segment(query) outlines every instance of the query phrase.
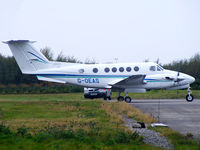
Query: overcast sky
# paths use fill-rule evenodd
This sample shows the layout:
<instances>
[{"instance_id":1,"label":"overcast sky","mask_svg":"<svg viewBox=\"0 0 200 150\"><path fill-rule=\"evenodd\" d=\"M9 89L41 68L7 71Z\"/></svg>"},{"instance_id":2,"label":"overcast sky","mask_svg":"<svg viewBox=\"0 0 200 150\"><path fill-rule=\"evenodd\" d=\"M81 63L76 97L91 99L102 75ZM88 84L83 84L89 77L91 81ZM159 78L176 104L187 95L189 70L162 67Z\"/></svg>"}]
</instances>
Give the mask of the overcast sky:
<instances>
[{"instance_id":1,"label":"overcast sky","mask_svg":"<svg viewBox=\"0 0 200 150\"><path fill-rule=\"evenodd\" d=\"M200 0L0 0L0 41L15 39L25 39L37 41L35 47L39 49L46 46L50 47L55 55L62 51L64 55L73 56L83 61L87 58L94 59L99 63L112 62L114 58L118 58L118 62L140 62L146 60L155 61L158 57L163 65L174 60L186 59L200 52ZM12 55L7 45L0 43L0 52L4 55Z\"/></svg>"}]
</instances>

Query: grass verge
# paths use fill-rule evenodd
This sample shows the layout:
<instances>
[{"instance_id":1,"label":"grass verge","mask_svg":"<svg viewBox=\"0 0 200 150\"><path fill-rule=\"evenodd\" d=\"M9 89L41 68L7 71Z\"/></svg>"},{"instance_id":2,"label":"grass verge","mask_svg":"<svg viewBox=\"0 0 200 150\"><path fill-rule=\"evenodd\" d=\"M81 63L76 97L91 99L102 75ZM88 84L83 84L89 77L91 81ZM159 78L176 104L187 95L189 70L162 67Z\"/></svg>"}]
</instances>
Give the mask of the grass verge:
<instances>
[{"instance_id":1,"label":"grass verge","mask_svg":"<svg viewBox=\"0 0 200 150\"><path fill-rule=\"evenodd\" d=\"M135 133L133 133L124 127L123 122L120 116L125 113L127 114L131 114L132 109L128 108L128 104L124 103L112 103L99 100L84 100L80 94L58 94L54 95L49 94L49 95L0 95L0 106L1 114L0 119L1 123L0 130L0 149L51 149L106 149L110 150L115 149L149 149L147 150L161 149L146 144L142 142L142 138ZM122 106L124 107L119 107L118 105Z\"/></svg>"},{"instance_id":2,"label":"grass verge","mask_svg":"<svg viewBox=\"0 0 200 150\"><path fill-rule=\"evenodd\" d=\"M140 110L135 108L124 102L108 102L101 100L84 100L82 93L74 94L56 94L28 95L0 95L0 150L15 149L62 149L106 149L110 150L115 149L146 149L150 150L162 149L155 147L143 143L141 137L125 128L123 124L122 116L125 115L138 121L149 123L155 122L154 118L148 114L144 114ZM188 137L185 137L170 129L166 128L153 128L168 138L177 150L187 149L190 150L200 149L198 142L194 141ZM163 93L156 93L154 90L148 93L152 94L150 98ZM173 91L169 96L175 94ZM183 94L182 91L179 92Z\"/></svg>"},{"instance_id":3,"label":"grass verge","mask_svg":"<svg viewBox=\"0 0 200 150\"><path fill-rule=\"evenodd\" d=\"M161 133L161 135L162 135L168 138L174 146L174 149L177 150L199 150L200 148L200 143L199 143L200 141L196 141L192 139L192 137L188 135L188 136L181 135L181 134L175 131L170 128L160 127L154 127L156 128L151 128L154 130Z\"/></svg>"}]
</instances>

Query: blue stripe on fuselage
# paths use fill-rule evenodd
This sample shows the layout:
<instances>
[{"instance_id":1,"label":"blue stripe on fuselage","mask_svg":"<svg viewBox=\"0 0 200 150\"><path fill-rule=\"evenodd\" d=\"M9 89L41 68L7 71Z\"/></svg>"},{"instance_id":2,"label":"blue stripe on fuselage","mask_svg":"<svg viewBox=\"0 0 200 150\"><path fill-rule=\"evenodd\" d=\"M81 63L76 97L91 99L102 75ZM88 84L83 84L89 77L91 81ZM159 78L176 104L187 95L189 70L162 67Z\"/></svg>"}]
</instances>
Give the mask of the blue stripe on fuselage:
<instances>
[{"instance_id":1,"label":"blue stripe on fuselage","mask_svg":"<svg viewBox=\"0 0 200 150\"><path fill-rule=\"evenodd\" d=\"M127 78L131 76L132 75L84 75L68 74L37 74L35 75L45 77L49 78L47 77L52 78L57 78L55 77L60 78ZM151 79L147 78L143 80L146 80L144 81L151 82L171 82L169 81L155 79Z\"/></svg>"},{"instance_id":2,"label":"blue stripe on fuselage","mask_svg":"<svg viewBox=\"0 0 200 150\"><path fill-rule=\"evenodd\" d=\"M80 77L85 78L83 77L90 78L126 78L130 76L126 75L83 75L69 74L35 74L39 76L52 77Z\"/></svg>"}]
</instances>

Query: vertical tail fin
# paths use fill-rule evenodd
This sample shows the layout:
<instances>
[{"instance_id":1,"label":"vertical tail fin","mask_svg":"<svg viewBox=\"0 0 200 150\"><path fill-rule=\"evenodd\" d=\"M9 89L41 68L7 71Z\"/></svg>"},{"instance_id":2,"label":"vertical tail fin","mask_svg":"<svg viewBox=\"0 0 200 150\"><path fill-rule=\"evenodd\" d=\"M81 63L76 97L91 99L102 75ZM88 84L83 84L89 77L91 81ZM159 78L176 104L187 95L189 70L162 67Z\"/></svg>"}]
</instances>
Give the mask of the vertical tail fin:
<instances>
[{"instance_id":1,"label":"vertical tail fin","mask_svg":"<svg viewBox=\"0 0 200 150\"><path fill-rule=\"evenodd\" d=\"M34 42L27 40L10 40L12 41L3 42L5 43L9 46L22 72L23 73L27 74L31 74L39 70L44 69L48 66L49 62L47 58L39 51L36 50L32 45Z\"/></svg>"}]
</instances>

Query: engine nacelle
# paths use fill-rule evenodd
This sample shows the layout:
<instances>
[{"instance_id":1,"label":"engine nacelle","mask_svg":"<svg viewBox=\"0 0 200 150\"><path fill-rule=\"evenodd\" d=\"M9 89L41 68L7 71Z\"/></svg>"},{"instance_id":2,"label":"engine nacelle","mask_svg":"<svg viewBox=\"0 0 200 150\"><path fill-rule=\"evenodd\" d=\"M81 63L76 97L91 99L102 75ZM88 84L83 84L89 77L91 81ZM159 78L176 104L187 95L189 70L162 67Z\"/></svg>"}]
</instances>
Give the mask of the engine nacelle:
<instances>
[{"instance_id":1,"label":"engine nacelle","mask_svg":"<svg viewBox=\"0 0 200 150\"><path fill-rule=\"evenodd\" d=\"M146 93L146 89L140 89L132 88L128 88L123 91L126 93Z\"/></svg>"},{"instance_id":2,"label":"engine nacelle","mask_svg":"<svg viewBox=\"0 0 200 150\"><path fill-rule=\"evenodd\" d=\"M191 86L188 84L184 85L178 86L167 88L165 89L167 90L172 90L185 89L189 88Z\"/></svg>"}]
</instances>

